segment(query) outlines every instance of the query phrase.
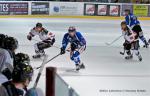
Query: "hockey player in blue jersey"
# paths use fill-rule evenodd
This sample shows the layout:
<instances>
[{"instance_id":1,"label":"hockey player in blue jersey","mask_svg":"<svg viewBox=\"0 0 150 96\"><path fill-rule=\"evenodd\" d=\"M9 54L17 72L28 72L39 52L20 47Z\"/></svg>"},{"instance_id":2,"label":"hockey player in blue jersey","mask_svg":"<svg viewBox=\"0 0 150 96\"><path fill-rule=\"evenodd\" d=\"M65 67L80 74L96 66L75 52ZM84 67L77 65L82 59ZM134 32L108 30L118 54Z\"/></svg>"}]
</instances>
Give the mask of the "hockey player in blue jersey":
<instances>
[{"instance_id":1,"label":"hockey player in blue jersey","mask_svg":"<svg viewBox=\"0 0 150 96\"><path fill-rule=\"evenodd\" d=\"M70 52L70 58L73 62L74 60L74 62L76 66L76 70L79 71L80 69L84 69L85 67L83 63L81 62L80 55L84 50L85 52L86 46L86 41L82 35L81 33L76 31L75 27L71 27L73 26L69 27L68 31L69 32L65 34L62 41L61 54L65 54L66 46L67 48L68 43L70 43L70 47L66 50Z\"/></svg>"},{"instance_id":2,"label":"hockey player in blue jersey","mask_svg":"<svg viewBox=\"0 0 150 96\"><path fill-rule=\"evenodd\" d=\"M127 26L131 28L133 30L131 31L138 32L140 33L138 34L140 39L142 40L145 45L143 46L147 48L148 48L148 44L149 45L146 39L143 34L142 27L141 29L140 23L135 15L131 13L129 9L126 9L125 12L125 19Z\"/></svg>"}]
</instances>

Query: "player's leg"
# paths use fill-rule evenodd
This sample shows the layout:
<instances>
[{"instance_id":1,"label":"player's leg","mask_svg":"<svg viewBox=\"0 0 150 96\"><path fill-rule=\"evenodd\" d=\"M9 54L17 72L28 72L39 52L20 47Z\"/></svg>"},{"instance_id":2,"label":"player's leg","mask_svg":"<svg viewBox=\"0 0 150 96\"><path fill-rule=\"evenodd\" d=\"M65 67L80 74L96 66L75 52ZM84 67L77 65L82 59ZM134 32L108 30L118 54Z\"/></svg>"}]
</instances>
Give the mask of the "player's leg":
<instances>
[{"instance_id":1,"label":"player's leg","mask_svg":"<svg viewBox=\"0 0 150 96\"><path fill-rule=\"evenodd\" d=\"M75 66L76 64L76 69L77 71L81 69L84 69L85 67L83 63L81 61L80 55L79 51L78 51L74 50L76 51L71 52L70 56L71 55L70 57L73 62L74 60Z\"/></svg>"},{"instance_id":2,"label":"player's leg","mask_svg":"<svg viewBox=\"0 0 150 96\"><path fill-rule=\"evenodd\" d=\"M80 70L80 64L81 62L80 57L80 53L78 51L74 51L70 53L70 58L73 62L74 60L75 66L76 64L76 69L77 71Z\"/></svg>"},{"instance_id":3,"label":"player's leg","mask_svg":"<svg viewBox=\"0 0 150 96\"><path fill-rule=\"evenodd\" d=\"M141 41L146 45L143 45L147 48L149 44L148 43L145 37L144 36L142 29L140 25L135 25L132 30L135 32L138 32L139 33L139 37Z\"/></svg>"},{"instance_id":4,"label":"player's leg","mask_svg":"<svg viewBox=\"0 0 150 96\"><path fill-rule=\"evenodd\" d=\"M132 59L133 57L133 55L131 53L131 44L125 42L123 45L126 53L128 55L124 58L127 59Z\"/></svg>"},{"instance_id":5,"label":"player's leg","mask_svg":"<svg viewBox=\"0 0 150 96\"><path fill-rule=\"evenodd\" d=\"M139 34L139 37L141 41L145 44L144 47L148 48L148 44L149 45L145 37L144 36L142 30Z\"/></svg>"},{"instance_id":6,"label":"player's leg","mask_svg":"<svg viewBox=\"0 0 150 96\"><path fill-rule=\"evenodd\" d=\"M46 45L42 42L39 42L34 45L36 55L33 55L33 58L39 58L44 55L45 55L44 48L43 50L43 45Z\"/></svg>"},{"instance_id":7,"label":"player's leg","mask_svg":"<svg viewBox=\"0 0 150 96\"><path fill-rule=\"evenodd\" d=\"M133 47L134 45L134 51L136 56L138 56L139 61L142 61L142 57L139 51L139 41L135 41Z\"/></svg>"}]
</instances>

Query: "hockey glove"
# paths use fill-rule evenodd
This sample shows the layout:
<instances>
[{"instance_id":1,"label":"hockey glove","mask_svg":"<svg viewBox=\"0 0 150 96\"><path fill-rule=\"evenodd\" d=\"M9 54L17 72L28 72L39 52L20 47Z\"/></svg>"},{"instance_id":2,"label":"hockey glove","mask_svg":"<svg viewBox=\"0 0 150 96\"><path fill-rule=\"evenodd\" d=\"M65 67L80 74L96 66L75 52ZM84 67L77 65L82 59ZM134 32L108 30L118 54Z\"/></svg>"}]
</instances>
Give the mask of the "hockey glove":
<instances>
[{"instance_id":1,"label":"hockey glove","mask_svg":"<svg viewBox=\"0 0 150 96\"><path fill-rule=\"evenodd\" d=\"M32 39L33 38L29 35L27 35L27 39L31 41Z\"/></svg>"},{"instance_id":2,"label":"hockey glove","mask_svg":"<svg viewBox=\"0 0 150 96\"><path fill-rule=\"evenodd\" d=\"M65 49L63 48L61 48L61 53L60 51L61 56L63 54L65 54Z\"/></svg>"}]
</instances>

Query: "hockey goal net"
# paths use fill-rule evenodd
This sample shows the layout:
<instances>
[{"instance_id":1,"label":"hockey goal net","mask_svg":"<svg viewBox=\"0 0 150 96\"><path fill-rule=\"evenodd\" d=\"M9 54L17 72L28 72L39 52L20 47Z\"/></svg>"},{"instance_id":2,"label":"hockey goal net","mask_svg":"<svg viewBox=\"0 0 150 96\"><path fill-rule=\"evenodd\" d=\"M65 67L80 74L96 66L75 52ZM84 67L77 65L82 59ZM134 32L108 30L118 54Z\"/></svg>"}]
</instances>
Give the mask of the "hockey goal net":
<instances>
[{"instance_id":1,"label":"hockey goal net","mask_svg":"<svg viewBox=\"0 0 150 96\"><path fill-rule=\"evenodd\" d=\"M46 70L46 96L79 96L75 91L75 90L68 85L57 73L57 69L54 67L47 67Z\"/></svg>"}]
</instances>

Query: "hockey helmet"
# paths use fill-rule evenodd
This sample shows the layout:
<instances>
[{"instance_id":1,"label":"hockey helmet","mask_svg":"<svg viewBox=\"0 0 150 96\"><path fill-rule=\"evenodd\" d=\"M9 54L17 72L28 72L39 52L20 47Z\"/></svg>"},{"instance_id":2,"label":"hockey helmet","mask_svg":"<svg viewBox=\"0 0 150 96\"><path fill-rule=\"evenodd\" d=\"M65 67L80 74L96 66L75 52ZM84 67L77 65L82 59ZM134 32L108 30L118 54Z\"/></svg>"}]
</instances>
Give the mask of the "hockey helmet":
<instances>
[{"instance_id":1,"label":"hockey helmet","mask_svg":"<svg viewBox=\"0 0 150 96\"><path fill-rule=\"evenodd\" d=\"M23 63L19 62L20 63L16 65L18 66L15 66L13 71L12 74L12 78L13 82L19 83L23 82L27 82L25 81L27 80L31 81L32 80L33 72L33 68L29 65L27 65Z\"/></svg>"},{"instance_id":2,"label":"hockey helmet","mask_svg":"<svg viewBox=\"0 0 150 96\"><path fill-rule=\"evenodd\" d=\"M42 27L42 23L38 23L37 22L36 27L40 27L41 28Z\"/></svg>"},{"instance_id":3,"label":"hockey helmet","mask_svg":"<svg viewBox=\"0 0 150 96\"><path fill-rule=\"evenodd\" d=\"M4 41L4 48L6 49L13 50L18 48L18 42L16 38L12 37L6 37Z\"/></svg>"},{"instance_id":4,"label":"hockey helmet","mask_svg":"<svg viewBox=\"0 0 150 96\"><path fill-rule=\"evenodd\" d=\"M74 26L70 26L68 30L68 32L75 32L76 30L76 28Z\"/></svg>"},{"instance_id":5,"label":"hockey helmet","mask_svg":"<svg viewBox=\"0 0 150 96\"><path fill-rule=\"evenodd\" d=\"M30 63L30 56L29 58L28 54L21 53L17 53L16 55L15 53L14 62L14 66L16 66L19 62L29 65Z\"/></svg>"}]
</instances>

